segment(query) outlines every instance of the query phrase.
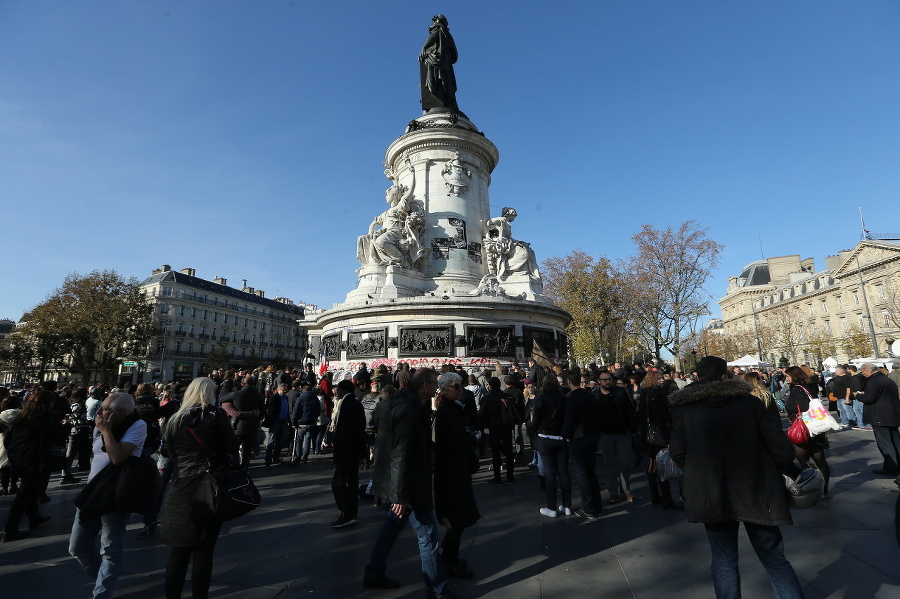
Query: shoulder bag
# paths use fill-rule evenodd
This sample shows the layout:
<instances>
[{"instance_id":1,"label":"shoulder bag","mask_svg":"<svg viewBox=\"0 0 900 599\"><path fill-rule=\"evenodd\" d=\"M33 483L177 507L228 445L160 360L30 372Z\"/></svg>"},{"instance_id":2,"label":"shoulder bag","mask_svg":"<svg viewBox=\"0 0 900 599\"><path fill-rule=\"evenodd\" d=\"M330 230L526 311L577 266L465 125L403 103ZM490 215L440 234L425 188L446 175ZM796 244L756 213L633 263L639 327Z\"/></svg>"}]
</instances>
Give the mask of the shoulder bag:
<instances>
[{"instance_id":1,"label":"shoulder bag","mask_svg":"<svg viewBox=\"0 0 900 599\"><path fill-rule=\"evenodd\" d=\"M209 466L194 496L191 506L191 516L194 521L201 524L210 524L215 522L232 520L253 510L261 503L261 497L250 476L238 466L213 468ZM207 451L207 456L215 458L215 454L209 451L205 444L192 428L188 427L188 431L202 448Z\"/></svg>"}]
</instances>

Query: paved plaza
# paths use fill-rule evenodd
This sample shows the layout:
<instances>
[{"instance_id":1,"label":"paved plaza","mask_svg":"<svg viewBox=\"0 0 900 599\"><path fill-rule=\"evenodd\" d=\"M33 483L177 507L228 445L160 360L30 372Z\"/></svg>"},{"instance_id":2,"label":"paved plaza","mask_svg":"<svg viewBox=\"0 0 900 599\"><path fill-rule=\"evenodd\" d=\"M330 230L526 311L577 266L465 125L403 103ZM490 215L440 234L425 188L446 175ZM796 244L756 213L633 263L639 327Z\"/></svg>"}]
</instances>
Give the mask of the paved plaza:
<instances>
[{"instance_id":1,"label":"paved plaza","mask_svg":"<svg viewBox=\"0 0 900 599\"><path fill-rule=\"evenodd\" d=\"M574 516L549 519L538 514L542 499L534 470L521 469L514 485L490 486L487 459L474 484L483 519L463 535L462 555L476 571L473 580L451 580L450 589L461 599L478 597L529 599L553 597L668 598L709 598L714 596L708 572L709 552L702 525L688 523L683 512L668 511L651 505L644 475L634 475L637 502L606 506L603 517L592 522ZM257 511L225 525L218 545L210 597L217 598L266 599L369 597L392 599L425 597L415 539L410 528L403 532L393 553L387 573L404 584L393 591L364 591L360 579L384 512L363 502L358 526L333 531L330 524L337 516L330 490L330 459L326 454L298 468L256 466L251 469L265 501ZM869 473L881 465L871 433L848 430L831 434L832 499L811 510L794 512L795 525L783 528L788 556L802 581L808 598L900 599L900 556L893 528L894 504L897 498L892 481ZM54 518L33 538L0 546L0 594L3 598L89 598L91 585L66 550L74 510L71 501L81 485L60 488L55 478L50 487L51 502L41 508ZM163 598L163 581L168 548L155 539L136 541L141 519L134 515L128 532L124 570L116 597L136 599ZM773 597L767 580L745 536L741 539L744 598ZM0 516L5 520L11 498L1 497Z\"/></svg>"}]
</instances>

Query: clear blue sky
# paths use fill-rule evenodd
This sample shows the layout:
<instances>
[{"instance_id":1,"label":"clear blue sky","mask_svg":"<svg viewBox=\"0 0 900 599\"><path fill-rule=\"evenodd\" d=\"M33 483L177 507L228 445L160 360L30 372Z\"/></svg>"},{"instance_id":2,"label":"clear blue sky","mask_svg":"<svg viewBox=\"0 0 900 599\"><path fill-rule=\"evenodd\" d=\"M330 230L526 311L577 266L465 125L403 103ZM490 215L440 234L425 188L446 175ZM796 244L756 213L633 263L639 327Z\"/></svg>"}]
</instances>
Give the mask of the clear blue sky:
<instances>
[{"instance_id":1,"label":"clear blue sky","mask_svg":"<svg viewBox=\"0 0 900 599\"><path fill-rule=\"evenodd\" d=\"M519 210L513 236L532 243L539 260L577 248L614 258L632 253L631 237L645 221L661 228L693 217L727 248L709 287L714 298L724 295L727 278L760 255L759 227L766 256L800 253L824 268L824 256L852 246L859 240L857 206L862 206L870 231L899 231L900 158L900 2L774 1L435 2L177 1L132 2L7 0L0 5L0 197L6 241L0 262L0 317L18 318L72 273L108 268L142 279L161 264L195 268L202 278L222 277L327 308L355 286L355 240L384 206L383 151L420 112L417 56L433 13L446 13L461 56L456 66L459 105L498 147L502 155L491 185L492 213L509 204Z\"/></svg>"}]
</instances>

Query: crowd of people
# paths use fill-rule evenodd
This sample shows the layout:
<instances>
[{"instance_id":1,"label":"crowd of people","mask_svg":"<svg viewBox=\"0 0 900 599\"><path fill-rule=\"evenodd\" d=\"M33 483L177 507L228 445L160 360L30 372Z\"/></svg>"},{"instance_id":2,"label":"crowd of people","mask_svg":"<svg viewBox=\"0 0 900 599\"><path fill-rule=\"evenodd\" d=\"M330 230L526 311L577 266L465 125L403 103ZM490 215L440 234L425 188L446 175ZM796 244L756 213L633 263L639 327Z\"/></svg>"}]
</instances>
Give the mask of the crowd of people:
<instances>
[{"instance_id":1,"label":"crowd of people","mask_svg":"<svg viewBox=\"0 0 900 599\"><path fill-rule=\"evenodd\" d=\"M49 518L39 512L53 474L63 486L89 482L108 466L154 455L166 491L144 513L138 540L153 536L161 523L161 541L172 547L165 580L166 597L180 597L190 562L193 597L206 597L213 568L213 554L221 523L194 522L190 504L211 462L232 463L246 471L260 457L264 465L303 467L314 454L330 452L334 467L332 486L337 516L331 525L335 529L356 525L360 500L370 499L385 510L385 518L362 577L365 588L395 588L401 584L387 575L387 557L408 520L417 538L428 597L448 597L447 577L470 578L475 572L458 553L463 532L481 518L471 480L490 451L490 485L517 484L516 468L536 469L543 498L542 517L578 516L593 521L602 515L604 505L636 501L631 477L644 474L653 506L686 512L690 521L704 523L710 543L717 597L738 596L737 527L742 522L780 597L802 597L799 583L784 555L779 526L791 523L783 476L796 477L802 468L815 467L824 477L824 498L829 498L828 438L822 433L794 446L784 433L783 421L794 421L818 397L838 414L843 427L872 432L885 463L874 474L900 478L900 406L896 377L866 363L856 374L853 367L840 366L827 378L803 365L771 371L727 369L723 359L707 356L690 375L657 363L544 369L532 360L470 371L448 363L440 369L380 366L318 376L311 364L300 370L267 368L250 371L213 372L189 383L141 384L121 388L62 386L50 380L13 393L0 386L0 494L15 495L7 515L4 543L34 534ZM73 518L70 552L95 582L94 597L112 597L122 563L128 514L79 505ZM684 476L664 476L662 460L675 460ZM360 484L360 471L370 469L369 479ZM75 472L88 472L83 482Z\"/></svg>"}]
</instances>

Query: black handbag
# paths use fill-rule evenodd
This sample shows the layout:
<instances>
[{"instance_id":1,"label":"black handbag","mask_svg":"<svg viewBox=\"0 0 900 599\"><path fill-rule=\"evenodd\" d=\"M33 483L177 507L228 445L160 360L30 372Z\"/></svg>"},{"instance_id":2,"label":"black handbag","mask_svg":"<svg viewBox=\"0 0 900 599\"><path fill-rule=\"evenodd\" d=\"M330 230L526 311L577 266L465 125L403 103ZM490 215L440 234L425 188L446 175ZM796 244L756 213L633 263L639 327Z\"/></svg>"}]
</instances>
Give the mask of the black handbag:
<instances>
[{"instance_id":1,"label":"black handbag","mask_svg":"<svg viewBox=\"0 0 900 599\"><path fill-rule=\"evenodd\" d=\"M156 463L147 454L139 457L131 456L121 465L109 464L94 476L75 498L73 502L84 513L97 515L110 512L148 514L155 513L162 490L162 479L158 471Z\"/></svg>"},{"instance_id":2,"label":"black handbag","mask_svg":"<svg viewBox=\"0 0 900 599\"><path fill-rule=\"evenodd\" d=\"M646 441L651 445L658 447L667 447L668 443L657 425L653 425L648 423L648 429L646 437Z\"/></svg>"},{"instance_id":3,"label":"black handbag","mask_svg":"<svg viewBox=\"0 0 900 599\"><path fill-rule=\"evenodd\" d=\"M208 524L232 520L253 510L261 504L261 496L249 475L238 466L231 467L208 468L196 491L191 504L191 519L200 524ZM210 452L194 430L188 427L189 432L203 449L215 459L215 454Z\"/></svg>"}]
</instances>

